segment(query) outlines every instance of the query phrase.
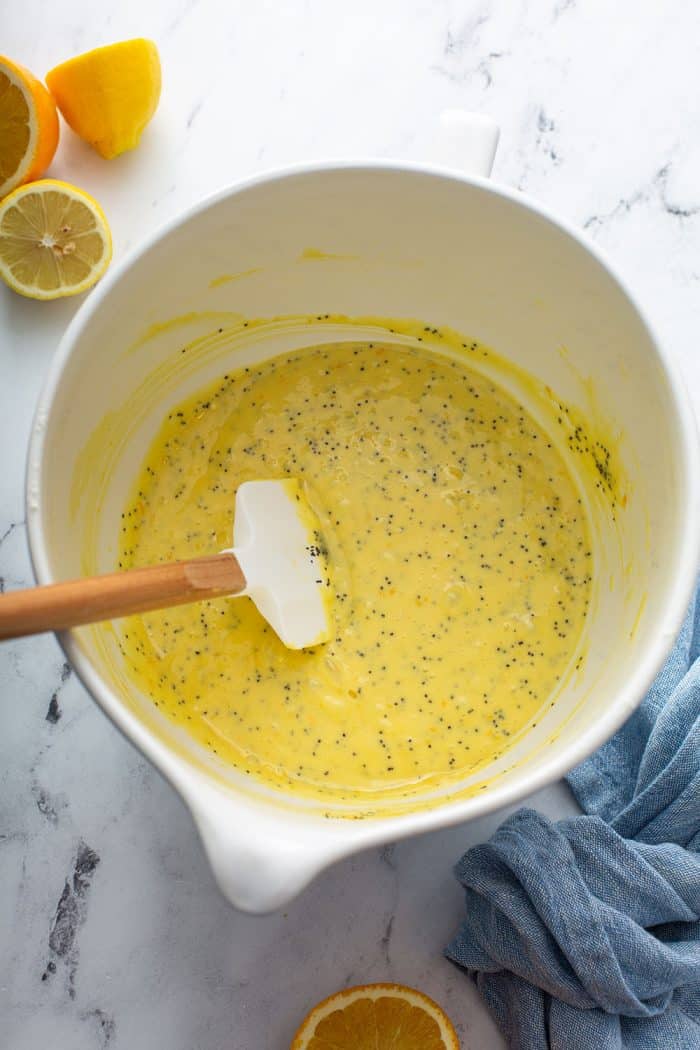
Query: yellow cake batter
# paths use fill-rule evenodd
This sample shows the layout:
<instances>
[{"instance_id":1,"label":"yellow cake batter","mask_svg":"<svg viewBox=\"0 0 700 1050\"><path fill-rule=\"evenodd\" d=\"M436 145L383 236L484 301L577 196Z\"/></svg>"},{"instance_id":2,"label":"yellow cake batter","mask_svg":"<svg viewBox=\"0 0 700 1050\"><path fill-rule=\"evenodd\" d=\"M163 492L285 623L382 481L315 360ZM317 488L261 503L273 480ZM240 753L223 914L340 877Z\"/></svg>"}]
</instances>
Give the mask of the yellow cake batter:
<instances>
[{"instance_id":1,"label":"yellow cake batter","mask_svg":"<svg viewBox=\"0 0 700 1050\"><path fill-rule=\"evenodd\" d=\"M311 796L352 800L404 796L457 781L503 752L546 703L575 656L589 601L592 562L587 523L578 491L547 435L512 397L461 362L430 351L371 343L343 343L302 350L229 374L170 412L146 459L121 525L120 564L124 568L209 553L231 545L234 492L243 480L299 477L321 522L332 577L334 637L327 645L299 652L288 651L247 599L208 602L135 617L127 623L120 643L135 680L159 708L225 761L276 786Z\"/></svg>"}]
</instances>

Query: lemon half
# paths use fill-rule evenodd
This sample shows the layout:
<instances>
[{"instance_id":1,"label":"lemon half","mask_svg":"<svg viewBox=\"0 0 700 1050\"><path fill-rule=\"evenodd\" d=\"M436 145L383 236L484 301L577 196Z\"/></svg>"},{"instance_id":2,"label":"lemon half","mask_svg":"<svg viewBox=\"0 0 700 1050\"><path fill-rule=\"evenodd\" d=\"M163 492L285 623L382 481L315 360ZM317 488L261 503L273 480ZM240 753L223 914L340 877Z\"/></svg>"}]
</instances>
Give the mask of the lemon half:
<instances>
[{"instance_id":1,"label":"lemon half","mask_svg":"<svg viewBox=\"0 0 700 1050\"><path fill-rule=\"evenodd\" d=\"M111 234L105 215L97 202L79 188L57 180L46 179L17 188L0 203L0 276L13 290L27 297L47 300L81 293L94 285L108 267L112 252Z\"/></svg>"}]
</instances>

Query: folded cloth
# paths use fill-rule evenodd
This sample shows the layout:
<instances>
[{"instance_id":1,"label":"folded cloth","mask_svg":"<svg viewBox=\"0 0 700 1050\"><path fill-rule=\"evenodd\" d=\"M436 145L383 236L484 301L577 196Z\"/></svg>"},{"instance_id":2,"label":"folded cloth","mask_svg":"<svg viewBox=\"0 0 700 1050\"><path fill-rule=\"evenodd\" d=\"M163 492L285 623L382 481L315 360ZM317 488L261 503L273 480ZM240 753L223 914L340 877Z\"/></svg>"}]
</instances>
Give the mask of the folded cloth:
<instances>
[{"instance_id":1,"label":"folded cloth","mask_svg":"<svg viewBox=\"0 0 700 1050\"><path fill-rule=\"evenodd\" d=\"M478 987L513 1050L700 1050L700 637L700 600L695 599L674 649L641 706L614 737L567 778L586 815L553 823L531 809L522 809L506 820L488 843L468 850L455 869L466 892L466 920L445 954L476 977Z\"/></svg>"}]
</instances>

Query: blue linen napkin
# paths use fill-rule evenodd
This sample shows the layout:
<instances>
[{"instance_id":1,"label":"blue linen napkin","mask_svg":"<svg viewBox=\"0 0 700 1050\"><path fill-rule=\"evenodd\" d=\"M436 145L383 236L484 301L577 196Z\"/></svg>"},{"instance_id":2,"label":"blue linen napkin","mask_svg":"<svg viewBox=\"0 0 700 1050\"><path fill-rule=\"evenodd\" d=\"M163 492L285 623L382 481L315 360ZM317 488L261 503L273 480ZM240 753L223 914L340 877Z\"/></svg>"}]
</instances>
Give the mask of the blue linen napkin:
<instances>
[{"instance_id":1,"label":"blue linen napkin","mask_svg":"<svg viewBox=\"0 0 700 1050\"><path fill-rule=\"evenodd\" d=\"M456 875L466 890L466 920L445 953L471 973L512 1050L700 1050L700 638L700 601L696 595L675 647L639 709L608 743L569 775L568 782L587 815L553 823L531 809L521 809L503 823L489 842L470 849L456 866Z\"/></svg>"}]
</instances>

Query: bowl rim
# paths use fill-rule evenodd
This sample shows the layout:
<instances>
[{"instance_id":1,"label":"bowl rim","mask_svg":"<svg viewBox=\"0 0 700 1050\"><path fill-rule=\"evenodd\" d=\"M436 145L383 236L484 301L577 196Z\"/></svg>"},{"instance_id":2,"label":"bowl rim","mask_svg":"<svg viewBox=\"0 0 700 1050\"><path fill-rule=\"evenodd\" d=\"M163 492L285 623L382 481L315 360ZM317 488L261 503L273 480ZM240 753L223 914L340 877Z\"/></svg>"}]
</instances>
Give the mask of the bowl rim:
<instances>
[{"instance_id":1,"label":"bowl rim","mask_svg":"<svg viewBox=\"0 0 700 1050\"><path fill-rule=\"evenodd\" d=\"M346 831L324 852L325 863L364 847L473 819L518 802L562 777L610 739L640 703L660 669L681 626L693 592L700 560L700 489L698 431L689 396L672 359L636 296L600 247L587 234L546 207L515 190L486 178L437 164L408 161L350 158L297 163L270 169L242 178L204 197L156 228L112 267L76 312L55 351L42 387L32 423L26 469L25 496L29 553L35 577L40 584L55 582L43 530L42 487L46 424L67 363L82 331L115 286L138 259L180 227L229 198L261 186L305 176L353 172L393 175L413 174L474 187L521 208L570 237L593 258L630 304L646 333L664 376L679 430L679 463L683 501L680 541L676 551L677 570L663 607L657 613L658 629L641 662L604 714L565 747L549 749L534 771L526 769L480 793L426 809L357 821L331 820L336 825L341 821ZM214 778L171 750L130 711L82 652L74 631L63 631L56 638L83 685L122 734L168 779L194 811L199 783L214 786ZM232 788L226 791L233 805L244 805L250 798ZM293 812L272 804L269 809L288 822ZM255 796L254 810L265 804L262 798Z\"/></svg>"}]
</instances>

